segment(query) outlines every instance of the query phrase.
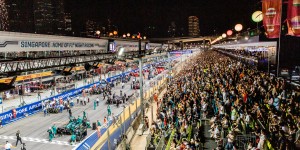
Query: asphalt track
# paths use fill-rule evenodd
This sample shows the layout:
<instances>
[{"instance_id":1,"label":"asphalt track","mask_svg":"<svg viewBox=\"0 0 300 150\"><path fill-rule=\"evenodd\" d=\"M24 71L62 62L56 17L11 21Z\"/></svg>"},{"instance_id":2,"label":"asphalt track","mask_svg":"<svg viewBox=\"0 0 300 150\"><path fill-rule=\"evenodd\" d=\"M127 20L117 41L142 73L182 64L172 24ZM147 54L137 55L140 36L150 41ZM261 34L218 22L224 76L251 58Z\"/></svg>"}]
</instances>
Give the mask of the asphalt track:
<instances>
[{"instance_id":1,"label":"asphalt track","mask_svg":"<svg viewBox=\"0 0 300 150\"><path fill-rule=\"evenodd\" d=\"M69 116L68 112L64 110L63 113L53 114L49 116L44 117L43 111L38 113L4 127L0 129L0 145L4 145L7 140L14 145L16 144L16 133L19 129L21 133L22 140L26 145L26 150L70 150L75 147L77 143L74 145L70 145L69 141L71 136L67 135L54 138L52 142L49 142L47 129L54 124L59 127L65 125L69 120ZM89 96L91 101L85 106L81 106L80 104L76 104L76 100L74 99L75 105L72 109L73 116L77 117L78 115L83 116L83 112L85 109L87 116L91 123L98 120L102 123L105 116L107 116L107 104L105 104L106 100L103 100L102 93L101 96L97 95L93 95ZM111 105L112 112L116 115L122 112L124 104L120 104L119 108L116 107L116 105ZM130 81L125 86L125 87L122 91L128 95L133 94L131 93L136 92L130 88ZM99 108L98 106L95 111L93 108L93 102L98 96L100 99ZM121 86L120 84L112 89L112 93L120 94ZM144 89L146 90L150 89L149 80L145 80L145 84ZM92 134L94 130L88 129L88 135ZM21 144L17 144L19 145L14 149L21 149Z\"/></svg>"}]
</instances>

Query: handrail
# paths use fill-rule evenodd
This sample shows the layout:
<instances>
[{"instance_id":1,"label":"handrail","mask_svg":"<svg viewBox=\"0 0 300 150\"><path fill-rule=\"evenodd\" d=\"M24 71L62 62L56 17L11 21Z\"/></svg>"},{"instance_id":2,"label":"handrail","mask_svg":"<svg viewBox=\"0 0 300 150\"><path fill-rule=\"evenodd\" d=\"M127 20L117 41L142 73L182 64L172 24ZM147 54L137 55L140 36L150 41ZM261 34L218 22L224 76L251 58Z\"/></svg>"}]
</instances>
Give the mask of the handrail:
<instances>
[{"instance_id":1,"label":"handrail","mask_svg":"<svg viewBox=\"0 0 300 150\"><path fill-rule=\"evenodd\" d=\"M166 150L169 150L171 148L171 144L173 140L176 130L177 129L173 129L169 139L168 142L167 147L166 145Z\"/></svg>"}]
</instances>

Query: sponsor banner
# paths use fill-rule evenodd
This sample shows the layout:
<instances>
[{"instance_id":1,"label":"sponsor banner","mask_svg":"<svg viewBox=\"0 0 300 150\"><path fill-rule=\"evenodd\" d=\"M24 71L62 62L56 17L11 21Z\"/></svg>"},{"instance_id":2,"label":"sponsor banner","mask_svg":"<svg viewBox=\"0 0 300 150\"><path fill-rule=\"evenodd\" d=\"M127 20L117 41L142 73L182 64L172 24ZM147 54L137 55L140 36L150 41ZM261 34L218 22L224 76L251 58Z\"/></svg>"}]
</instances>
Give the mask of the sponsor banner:
<instances>
[{"instance_id":1,"label":"sponsor banner","mask_svg":"<svg viewBox=\"0 0 300 150\"><path fill-rule=\"evenodd\" d=\"M280 36L281 20L282 2L282 0L263 0L262 3L263 20L263 24L266 32L266 36L269 38L277 38Z\"/></svg>"},{"instance_id":2,"label":"sponsor banner","mask_svg":"<svg viewBox=\"0 0 300 150\"><path fill-rule=\"evenodd\" d=\"M106 50L107 48L107 40L103 39L80 38L61 36L44 35L38 34L17 33L7 32L1 32L0 37L0 51L3 52L8 52L31 51L47 51L70 50Z\"/></svg>"},{"instance_id":3,"label":"sponsor banner","mask_svg":"<svg viewBox=\"0 0 300 150\"><path fill-rule=\"evenodd\" d=\"M171 51L170 54L191 54L192 52L192 50L187 50L183 51L177 50L179 51Z\"/></svg>"},{"instance_id":4,"label":"sponsor banner","mask_svg":"<svg viewBox=\"0 0 300 150\"><path fill-rule=\"evenodd\" d=\"M288 0L287 20L288 30L288 35L296 36L300 37L300 0Z\"/></svg>"},{"instance_id":5,"label":"sponsor banner","mask_svg":"<svg viewBox=\"0 0 300 150\"><path fill-rule=\"evenodd\" d=\"M277 48L275 47L269 47L268 50L268 55L269 63L275 65L276 63L276 56Z\"/></svg>"}]
</instances>

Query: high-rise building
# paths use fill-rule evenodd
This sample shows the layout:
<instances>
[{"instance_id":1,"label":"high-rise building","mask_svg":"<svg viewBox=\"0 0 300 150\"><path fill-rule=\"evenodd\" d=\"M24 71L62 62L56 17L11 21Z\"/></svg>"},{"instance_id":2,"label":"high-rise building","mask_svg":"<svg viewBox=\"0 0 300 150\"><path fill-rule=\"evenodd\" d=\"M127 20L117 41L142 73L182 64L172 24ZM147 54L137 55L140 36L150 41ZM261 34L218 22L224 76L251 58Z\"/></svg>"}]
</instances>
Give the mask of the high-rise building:
<instances>
[{"instance_id":1,"label":"high-rise building","mask_svg":"<svg viewBox=\"0 0 300 150\"><path fill-rule=\"evenodd\" d=\"M34 17L35 31L36 33L47 34L54 34L63 35L65 32L65 28L66 24L65 23L64 4L64 0L34 0Z\"/></svg>"},{"instance_id":2,"label":"high-rise building","mask_svg":"<svg viewBox=\"0 0 300 150\"><path fill-rule=\"evenodd\" d=\"M72 24L71 13L65 13L65 19L64 17L65 21L65 30L67 33L71 33L72 31Z\"/></svg>"},{"instance_id":3,"label":"high-rise building","mask_svg":"<svg viewBox=\"0 0 300 150\"><path fill-rule=\"evenodd\" d=\"M53 9L52 0L34 0L34 19L35 29L35 33L42 34L53 34L53 21L54 23Z\"/></svg>"},{"instance_id":4,"label":"high-rise building","mask_svg":"<svg viewBox=\"0 0 300 150\"><path fill-rule=\"evenodd\" d=\"M64 9L64 0L0 0L0 29L9 31L18 32L22 32L46 34L56 34L63 35L65 32L66 25Z\"/></svg>"},{"instance_id":5,"label":"high-rise building","mask_svg":"<svg viewBox=\"0 0 300 150\"><path fill-rule=\"evenodd\" d=\"M168 33L169 37L175 37L176 35L176 31L177 33L176 29L176 25L174 21L173 20L168 28Z\"/></svg>"},{"instance_id":6,"label":"high-rise building","mask_svg":"<svg viewBox=\"0 0 300 150\"><path fill-rule=\"evenodd\" d=\"M8 21L8 17L7 6L5 2L5 0L0 0L0 30L6 31L7 29L8 31L8 24L9 26Z\"/></svg>"},{"instance_id":7,"label":"high-rise building","mask_svg":"<svg viewBox=\"0 0 300 150\"><path fill-rule=\"evenodd\" d=\"M100 26L99 25L96 21L88 20L87 19L85 26L86 35L87 37L91 37L95 36L96 31L99 30L100 30Z\"/></svg>"},{"instance_id":8,"label":"high-rise building","mask_svg":"<svg viewBox=\"0 0 300 150\"><path fill-rule=\"evenodd\" d=\"M32 33L34 30L34 23L33 18L34 20L33 11L33 0L6 0L7 11L8 15L8 31L19 32L25 32Z\"/></svg>"},{"instance_id":9,"label":"high-rise building","mask_svg":"<svg viewBox=\"0 0 300 150\"><path fill-rule=\"evenodd\" d=\"M199 36L200 31L199 26L199 21L198 17L194 16L189 16L188 19L188 24L189 36Z\"/></svg>"},{"instance_id":10,"label":"high-rise building","mask_svg":"<svg viewBox=\"0 0 300 150\"><path fill-rule=\"evenodd\" d=\"M65 19L64 1L65 0L52 0L53 10L53 15L54 19L53 22L53 26L54 34L58 34L61 35L65 33L66 24Z\"/></svg>"}]
</instances>

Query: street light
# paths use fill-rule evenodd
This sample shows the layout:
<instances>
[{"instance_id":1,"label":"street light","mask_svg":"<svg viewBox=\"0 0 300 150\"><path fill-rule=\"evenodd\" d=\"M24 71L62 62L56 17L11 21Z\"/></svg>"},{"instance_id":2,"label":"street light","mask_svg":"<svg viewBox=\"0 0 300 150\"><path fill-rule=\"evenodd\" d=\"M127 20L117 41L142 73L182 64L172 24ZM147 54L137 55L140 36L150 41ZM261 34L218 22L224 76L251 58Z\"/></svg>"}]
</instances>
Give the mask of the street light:
<instances>
[{"instance_id":1,"label":"street light","mask_svg":"<svg viewBox=\"0 0 300 150\"><path fill-rule=\"evenodd\" d=\"M236 24L235 26L235 30L238 32L242 30L243 28L242 24Z\"/></svg>"},{"instance_id":2,"label":"street light","mask_svg":"<svg viewBox=\"0 0 300 150\"><path fill-rule=\"evenodd\" d=\"M123 34L123 38L126 38L126 34Z\"/></svg>"},{"instance_id":3,"label":"street light","mask_svg":"<svg viewBox=\"0 0 300 150\"><path fill-rule=\"evenodd\" d=\"M130 33L127 33L127 37L130 37Z\"/></svg>"},{"instance_id":4,"label":"street light","mask_svg":"<svg viewBox=\"0 0 300 150\"><path fill-rule=\"evenodd\" d=\"M226 38L226 34L224 32L222 35L222 38Z\"/></svg>"},{"instance_id":5,"label":"street light","mask_svg":"<svg viewBox=\"0 0 300 150\"><path fill-rule=\"evenodd\" d=\"M227 36L231 36L233 33L233 31L231 30L227 30L226 34L227 32Z\"/></svg>"},{"instance_id":6,"label":"street light","mask_svg":"<svg viewBox=\"0 0 300 150\"><path fill-rule=\"evenodd\" d=\"M113 35L117 36L116 35L119 33L117 31L113 31Z\"/></svg>"},{"instance_id":7,"label":"street light","mask_svg":"<svg viewBox=\"0 0 300 150\"><path fill-rule=\"evenodd\" d=\"M262 11L255 11L252 15L252 21L253 21L257 23L262 21L263 19L263 15Z\"/></svg>"},{"instance_id":8,"label":"street light","mask_svg":"<svg viewBox=\"0 0 300 150\"><path fill-rule=\"evenodd\" d=\"M101 32L98 30L96 32L97 35L100 35Z\"/></svg>"},{"instance_id":9,"label":"street light","mask_svg":"<svg viewBox=\"0 0 300 150\"><path fill-rule=\"evenodd\" d=\"M262 21L263 19L263 15L262 11L255 11L252 15L251 19L252 17L252 21L254 21L257 25L257 30L259 33L259 27L258 23Z\"/></svg>"},{"instance_id":10,"label":"street light","mask_svg":"<svg viewBox=\"0 0 300 150\"><path fill-rule=\"evenodd\" d=\"M143 37L144 41L147 37L145 36Z\"/></svg>"}]
</instances>

